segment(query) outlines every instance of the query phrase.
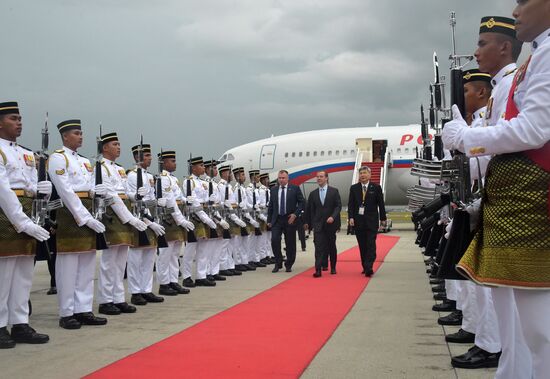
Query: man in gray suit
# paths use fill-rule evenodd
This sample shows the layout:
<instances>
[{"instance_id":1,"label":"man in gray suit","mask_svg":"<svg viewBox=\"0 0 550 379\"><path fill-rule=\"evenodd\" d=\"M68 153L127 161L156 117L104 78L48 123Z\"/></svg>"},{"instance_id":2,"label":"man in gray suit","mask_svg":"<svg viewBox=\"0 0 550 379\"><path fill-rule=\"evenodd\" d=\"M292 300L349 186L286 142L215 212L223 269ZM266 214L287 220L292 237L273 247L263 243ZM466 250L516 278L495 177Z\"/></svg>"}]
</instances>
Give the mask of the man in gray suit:
<instances>
[{"instance_id":1,"label":"man in gray suit","mask_svg":"<svg viewBox=\"0 0 550 379\"><path fill-rule=\"evenodd\" d=\"M314 277L321 277L322 261L330 257L331 270L331 274L336 274L337 249L336 248L336 232L340 229L341 223L340 217L341 207L341 199L337 189L328 185L328 173L320 170L317 174L317 182L319 187L310 193L307 201L304 229L313 229L314 233L315 257L315 270Z\"/></svg>"}]
</instances>

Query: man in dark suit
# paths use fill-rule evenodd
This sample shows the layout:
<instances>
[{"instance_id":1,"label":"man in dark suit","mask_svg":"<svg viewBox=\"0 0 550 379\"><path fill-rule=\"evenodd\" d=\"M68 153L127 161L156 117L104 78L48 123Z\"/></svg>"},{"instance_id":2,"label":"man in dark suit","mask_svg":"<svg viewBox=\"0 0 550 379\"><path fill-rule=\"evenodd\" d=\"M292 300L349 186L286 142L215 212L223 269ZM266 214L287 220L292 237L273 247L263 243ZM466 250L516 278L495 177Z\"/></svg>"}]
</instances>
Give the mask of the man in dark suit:
<instances>
[{"instance_id":1,"label":"man in dark suit","mask_svg":"<svg viewBox=\"0 0 550 379\"><path fill-rule=\"evenodd\" d=\"M359 183L354 184L350 187L350 191L348 207L348 217L350 226L354 228L357 241L359 245L364 276L371 276L373 273L372 267L376 257L376 237L379 226L379 221L384 226L386 222L386 214L382 191L379 185L370 182L371 173L369 167L361 167L359 170Z\"/></svg>"},{"instance_id":2,"label":"man in dark suit","mask_svg":"<svg viewBox=\"0 0 550 379\"><path fill-rule=\"evenodd\" d=\"M305 216L305 229L313 229L314 233L315 257L315 270L314 277L321 277L322 263L330 257L331 274L336 274L336 262L337 258L336 239L336 233L341 225L340 215L341 207L341 199L338 191L336 188L328 186L328 175L324 170L317 172L317 182L319 187L310 193L308 198Z\"/></svg>"},{"instance_id":3,"label":"man in dark suit","mask_svg":"<svg viewBox=\"0 0 550 379\"><path fill-rule=\"evenodd\" d=\"M276 261L275 266L272 272L277 273L282 267L281 237L284 233L285 238L286 252L287 258L285 264L286 272L290 272L296 256L296 217L304 208L304 198L299 187L289 183L288 173L285 169L278 172L278 185L271 189L270 201L268 207L268 227L271 227L272 233L272 237L271 241L273 253Z\"/></svg>"}]
</instances>

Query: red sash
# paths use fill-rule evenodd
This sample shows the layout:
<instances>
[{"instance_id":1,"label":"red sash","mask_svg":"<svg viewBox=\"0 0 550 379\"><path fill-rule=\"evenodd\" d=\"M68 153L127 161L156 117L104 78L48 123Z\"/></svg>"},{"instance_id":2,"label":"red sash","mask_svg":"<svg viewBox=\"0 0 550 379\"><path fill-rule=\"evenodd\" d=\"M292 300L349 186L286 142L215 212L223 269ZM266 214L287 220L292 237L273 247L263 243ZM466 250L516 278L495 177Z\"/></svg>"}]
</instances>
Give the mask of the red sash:
<instances>
[{"instance_id":1,"label":"red sash","mask_svg":"<svg viewBox=\"0 0 550 379\"><path fill-rule=\"evenodd\" d=\"M518 69L511 86L506 107L505 119L510 120L517 117L520 112L515 103L514 98L514 94L517 87L524 77L526 71L531 59L531 55L526 62ZM546 142L546 144L540 148L522 152L538 166L550 174L550 142ZM548 205L548 211L550 216L550 184L549 182Z\"/></svg>"}]
</instances>

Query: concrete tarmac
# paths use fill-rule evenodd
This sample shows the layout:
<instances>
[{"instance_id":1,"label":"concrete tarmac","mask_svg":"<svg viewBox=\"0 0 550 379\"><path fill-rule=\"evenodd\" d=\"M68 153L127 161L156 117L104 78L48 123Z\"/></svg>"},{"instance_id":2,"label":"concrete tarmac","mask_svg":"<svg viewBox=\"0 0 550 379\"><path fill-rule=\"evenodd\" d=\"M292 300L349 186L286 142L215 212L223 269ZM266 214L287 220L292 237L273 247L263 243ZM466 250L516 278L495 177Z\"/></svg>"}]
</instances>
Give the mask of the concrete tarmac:
<instances>
[{"instance_id":1,"label":"concrete tarmac","mask_svg":"<svg viewBox=\"0 0 550 379\"><path fill-rule=\"evenodd\" d=\"M450 364L450 356L466 352L470 345L447 346L443 334L455 332L458 327L444 328L436 324L439 314L430 310L434 303L421 255L414 241L415 236L409 223L398 223L392 233L401 237L350 312L304 372L301 378L492 378L496 370L454 370ZM193 288L191 294L165 298L165 302L138 307L138 313L108 317L108 325L101 327L84 326L79 330L64 330L58 326L57 305L56 297L46 295L49 285L49 274L45 262L37 262L31 296L34 311L30 323L37 331L50 334L50 343L43 345L18 344L14 349L0 350L0 378L78 378L187 328L251 297L313 266L313 245L310 238L305 252L298 250L296 263L292 273L271 273L271 266L246 273L240 277L232 277L213 288ZM339 251L355 246L355 237L339 233L337 242ZM185 366L180 373L185 376ZM97 315L97 304L94 309Z\"/></svg>"}]
</instances>

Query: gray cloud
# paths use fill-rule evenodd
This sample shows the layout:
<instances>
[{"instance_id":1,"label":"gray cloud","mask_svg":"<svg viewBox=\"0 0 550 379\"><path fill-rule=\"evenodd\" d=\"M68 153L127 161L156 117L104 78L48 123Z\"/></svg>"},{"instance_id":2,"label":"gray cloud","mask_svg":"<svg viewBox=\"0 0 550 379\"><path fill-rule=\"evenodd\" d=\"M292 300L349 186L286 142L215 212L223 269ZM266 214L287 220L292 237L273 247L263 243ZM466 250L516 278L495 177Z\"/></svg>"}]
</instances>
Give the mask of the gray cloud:
<instances>
[{"instance_id":1,"label":"gray cloud","mask_svg":"<svg viewBox=\"0 0 550 379\"><path fill-rule=\"evenodd\" d=\"M515 1L443 1L303 0L236 0L170 1L120 0L116 1L4 0L0 20L6 36L3 47L1 100L18 99L23 110L25 130L21 142L33 148L39 147L39 132L45 112L49 110L51 127L65 119L78 117L83 119L86 139L82 154L93 155L98 122L102 122L106 131L117 130L125 148L121 162L128 165L130 161L129 147L137 142L141 132L157 151L160 147L177 149L181 160L190 153L216 157L230 147L268 136L306 130L355 126L408 124L418 122L418 103L427 101L427 85L432 78L431 55L435 49L439 54L443 73L449 67L446 58L450 51L449 10L456 10L458 19L458 50L471 53L475 47L479 19L486 14L511 15ZM54 133L52 148L60 144Z\"/></svg>"}]
</instances>

